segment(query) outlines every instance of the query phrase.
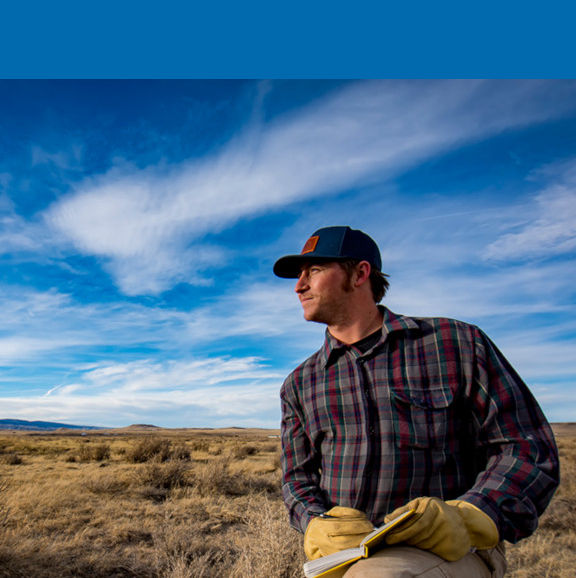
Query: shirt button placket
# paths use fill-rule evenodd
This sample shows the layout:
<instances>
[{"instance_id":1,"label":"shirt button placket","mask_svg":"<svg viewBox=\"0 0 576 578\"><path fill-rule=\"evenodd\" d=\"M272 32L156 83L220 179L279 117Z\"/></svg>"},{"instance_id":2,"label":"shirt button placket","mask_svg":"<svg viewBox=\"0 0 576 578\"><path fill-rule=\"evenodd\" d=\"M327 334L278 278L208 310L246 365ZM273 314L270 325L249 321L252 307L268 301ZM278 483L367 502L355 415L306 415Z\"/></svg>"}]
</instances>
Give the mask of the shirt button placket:
<instances>
[{"instance_id":1,"label":"shirt button placket","mask_svg":"<svg viewBox=\"0 0 576 578\"><path fill-rule=\"evenodd\" d=\"M358 358L359 372L361 379L362 386L365 396L365 400L364 400L367 405L371 403L371 399L369 381L367 377L365 366L367 360L364 358Z\"/></svg>"},{"instance_id":2,"label":"shirt button placket","mask_svg":"<svg viewBox=\"0 0 576 578\"><path fill-rule=\"evenodd\" d=\"M360 356L357 360L357 366L359 378L359 393L362 398L363 415L365 420L364 429L365 440L364 451L365 451L362 470L363 487L360 495L366 496L371 494L370 485L374 474L373 467L373 446L375 442L376 433L376 429L373 422L374 417L372 404L374 403L371 387L371 381L369 373L366 366L368 359ZM369 504L361 504L364 510Z\"/></svg>"},{"instance_id":3,"label":"shirt button placket","mask_svg":"<svg viewBox=\"0 0 576 578\"><path fill-rule=\"evenodd\" d=\"M366 369L367 358L359 357L357 360L359 377L360 380L361 390L363 394L363 402L364 414L366 418L366 425L367 423L366 433L371 437L374 433L375 429L371 421L372 410L371 405L373 402L369 375Z\"/></svg>"}]
</instances>

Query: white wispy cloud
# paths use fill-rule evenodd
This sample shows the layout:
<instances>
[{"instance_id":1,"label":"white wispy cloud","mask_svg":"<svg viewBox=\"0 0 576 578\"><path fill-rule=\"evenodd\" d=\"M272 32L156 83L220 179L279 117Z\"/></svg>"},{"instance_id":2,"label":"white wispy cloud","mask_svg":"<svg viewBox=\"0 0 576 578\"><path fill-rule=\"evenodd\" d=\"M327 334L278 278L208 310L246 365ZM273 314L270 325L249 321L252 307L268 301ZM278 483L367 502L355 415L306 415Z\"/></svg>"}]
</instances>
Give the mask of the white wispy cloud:
<instances>
[{"instance_id":1,"label":"white wispy cloud","mask_svg":"<svg viewBox=\"0 0 576 578\"><path fill-rule=\"evenodd\" d=\"M119 346L158 345L169 341L173 330L186 319L186 315L176 311L158 309L142 305L118 302L100 303L80 303L70 295L54 290L42 291L16 285L0 284L0 304L3 314L0 360L4 365L16 364L35 365L42 364L66 366L76 354L100 346Z\"/></svg>"},{"instance_id":2,"label":"white wispy cloud","mask_svg":"<svg viewBox=\"0 0 576 578\"><path fill-rule=\"evenodd\" d=\"M572 253L576 247L576 158L540 169L534 178L542 179L546 178L549 182L532 200L524 217L525 222L516 227L517 231L504 234L487 248L486 258L496 260L547 257Z\"/></svg>"},{"instance_id":3,"label":"white wispy cloud","mask_svg":"<svg viewBox=\"0 0 576 578\"><path fill-rule=\"evenodd\" d=\"M32 166L42 165L46 164L54 167L59 170L67 171L80 168L83 154L83 146L76 144L64 150L60 150L53 152L47 150L37 145L32 145L30 153L31 155Z\"/></svg>"},{"instance_id":4,"label":"white wispy cloud","mask_svg":"<svg viewBox=\"0 0 576 578\"><path fill-rule=\"evenodd\" d=\"M48 341L46 339L21 336L12 336L0 339L0 364L12 363L33 358L37 358L38 354L45 353L69 346L71 343L60 339Z\"/></svg>"},{"instance_id":5,"label":"white wispy cloud","mask_svg":"<svg viewBox=\"0 0 576 578\"><path fill-rule=\"evenodd\" d=\"M41 224L29 221L16 213L12 203L7 196L3 195L0 198L0 255L9 255L21 253L32 256L39 252L43 252L52 245L52 236L48 230Z\"/></svg>"},{"instance_id":6,"label":"white wispy cloud","mask_svg":"<svg viewBox=\"0 0 576 578\"><path fill-rule=\"evenodd\" d=\"M569 82L560 83L558 92L564 97L550 103L549 84L536 81L452 81L402 82L374 81L352 85L316 104L266 125L249 129L213 156L175 166L159 166L142 169L126 166L115 167L106 174L78 184L73 193L56 203L44 216L50 226L85 254L101 257L123 292L133 295L158 293L181 281L205 283L205 269L226 264L227 254L217 247L204 245L202 239L207 232L218 232L242 219L273 210L288 204L343 190L350 186L393 175L421 160L454 147L502 131L559 116L572 106L576 84Z\"/></svg>"},{"instance_id":7,"label":"white wispy cloud","mask_svg":"<svg viewBox=\"0 0 576 578\"><path fill-rule=\"evenodd\" d=\"M257 416L265 416L259 425L277 427L279 416L278 383L282 376L255 357L219 358L159 362L148 360L126 363L102 364L86 371L75 382L63 383L40 396L1 398L4 410L12 416L30 416L30 407L34 407L35 419L63 420L62 419L116 426L124 425L163 414L169 416L170 422L184 426L251 425Z\"/></svg>"},{"instance_id":8,"label":"white wispy cloud","mask_svg":"<svg viewBox=\"0 0 576 578\"><path fill-rule=\"evenodd\" d=\"M534 314L550 315L566 313L571 314L574 308L571 297L573 293L570 273L574 268L574 261L563 263L543 263L537 268L516 266L501 270L479 269L475 271L460 272L448 269L439 270L418 268L419 260L395 278L387 301L393 309L418 315L434 314L460 318L483 320L492 317L504 316L508 320Z\"/></svg>"},{"instance_id":9,"label":"white wispy cloud","mask_svg":"<svg viewBox=\"0 0 576 578\"><path fill-rule=\"evenodd\" d=\"M121 427L134 423L147 423L167 427L263 427L278 428L280 421L280 413L277 382L239 386L206 388L188 392L182 391L142 392L137 395L124 392L104 393L98 396L82 395L76 387L63 388L61 395L42 397L33 395L0 397L4 413L14 418L35 419L102 426Z\"/></svg>"},{"instance_id":10,"label":"white wispy cloud","mask_svg":"<svg viewBox=\"0 0 576 578\"><path fill-rule=\"evenodd\" d=\"M160 391L194 388L203 388L228 382L238 382L277 378L279 373L266 368L260 359L253 357L239 357L235 358L211 357L213 358L157 362L159 361L143 360L122 364L116 363L111 365L105 364L85 372L82 377L82 382L88 390L107 388L130 393L156 390Z\"/></svg>"}]
</instances>

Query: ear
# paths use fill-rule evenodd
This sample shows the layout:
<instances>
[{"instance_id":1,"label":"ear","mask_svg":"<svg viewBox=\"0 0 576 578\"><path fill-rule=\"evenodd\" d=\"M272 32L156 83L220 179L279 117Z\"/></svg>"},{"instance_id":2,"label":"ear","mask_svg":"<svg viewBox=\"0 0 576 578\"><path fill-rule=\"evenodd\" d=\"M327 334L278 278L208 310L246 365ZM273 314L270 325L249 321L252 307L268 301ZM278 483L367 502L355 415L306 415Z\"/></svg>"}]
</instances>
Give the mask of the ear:
<instances>
[{"instance_id":1,"label":"ear","mask_svg":"<svg viewBox=\"0 0 576 578\"><path fill-rule=\"evenodd\" d=\"M371 264L367 261L362 261L356 266L354 285L359 287L369 281L371 270Z\"/></svg>"}]
</instances>

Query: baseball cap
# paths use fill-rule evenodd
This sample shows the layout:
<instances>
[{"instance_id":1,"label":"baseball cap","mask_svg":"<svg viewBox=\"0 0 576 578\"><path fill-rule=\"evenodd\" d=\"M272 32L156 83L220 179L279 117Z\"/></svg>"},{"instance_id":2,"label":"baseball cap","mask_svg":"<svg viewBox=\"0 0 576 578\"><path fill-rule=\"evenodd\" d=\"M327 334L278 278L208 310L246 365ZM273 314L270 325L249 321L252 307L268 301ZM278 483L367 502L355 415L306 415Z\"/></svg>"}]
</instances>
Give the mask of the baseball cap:
<instances>
[{"instance_id":1,"label":"baseball cap","mask_svg":"<svg viewBox=\"0 0 576 578\"><path fill-rule=\"evenodd\" d=\"M287 278L297 278L300 274L302 264L308 262L342 261L351 259L368 261L374 268L380 271L382 266L380 253L377 245L374 240L362 231L352 229L347 226L334 226L319 229L307 240L300 254L296 255L288 255L277 260L274 266L274 272L278 277Z\"/></svg>"}]
</instances>

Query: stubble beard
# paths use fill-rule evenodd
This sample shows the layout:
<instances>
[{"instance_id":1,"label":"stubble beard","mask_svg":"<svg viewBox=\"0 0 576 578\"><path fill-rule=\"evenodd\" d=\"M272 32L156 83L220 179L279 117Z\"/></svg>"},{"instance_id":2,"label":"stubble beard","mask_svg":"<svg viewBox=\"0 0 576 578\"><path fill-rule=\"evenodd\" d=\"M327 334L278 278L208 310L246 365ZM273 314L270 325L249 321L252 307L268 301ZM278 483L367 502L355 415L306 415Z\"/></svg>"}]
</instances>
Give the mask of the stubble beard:
<instances>
[{"instance_id":1,"label":"stubble beard","mask_svg":"<svg viewBox=\"0 0 576 578\"><path fill-rule=\"evenodd\" d=\"M348 294L353 291L351 280L348 276L340 286L338 294L333 293L328 299L315 297L313 295L312 303L313 307L308 313L303 303L304 317L307 321L319 323L331 326L341 324L346 317ZM320 302L314 302L319 298Z\"/></svg>"}]
</instances>

